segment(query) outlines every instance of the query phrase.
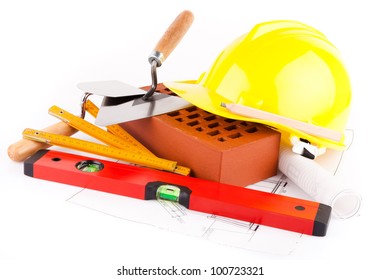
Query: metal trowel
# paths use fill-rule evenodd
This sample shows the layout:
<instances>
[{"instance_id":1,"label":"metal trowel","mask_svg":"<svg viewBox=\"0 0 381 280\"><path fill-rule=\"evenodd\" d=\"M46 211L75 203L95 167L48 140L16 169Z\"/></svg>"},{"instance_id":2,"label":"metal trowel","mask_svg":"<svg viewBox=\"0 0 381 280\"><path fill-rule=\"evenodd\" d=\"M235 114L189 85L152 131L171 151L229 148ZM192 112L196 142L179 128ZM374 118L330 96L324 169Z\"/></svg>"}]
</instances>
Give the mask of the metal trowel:
<instances>
[{"instance_id":1,"label":"metal trowel","mask_svg":"<svg viewBox=\"0 0 381 280\"><path fill-rule=\"evenodd\" d=\"M169 27L159 41L148 59L151 65L151 72L152 84L150 90L146 91L119 81L113 80L107 81L87 82L78 84L78 88L85 92L86 96L93 94L104 96L103 101L96 119L95 124L102 126L106 126L118 123L140 119L149 117L177 110L193 105L181 98L176 96L155 92L157 85L157 67L160 67L165 60L170 54L181 40L189 28L193 21L193 14L189 11L182 11Z\"/></svg>"}]
</instances>

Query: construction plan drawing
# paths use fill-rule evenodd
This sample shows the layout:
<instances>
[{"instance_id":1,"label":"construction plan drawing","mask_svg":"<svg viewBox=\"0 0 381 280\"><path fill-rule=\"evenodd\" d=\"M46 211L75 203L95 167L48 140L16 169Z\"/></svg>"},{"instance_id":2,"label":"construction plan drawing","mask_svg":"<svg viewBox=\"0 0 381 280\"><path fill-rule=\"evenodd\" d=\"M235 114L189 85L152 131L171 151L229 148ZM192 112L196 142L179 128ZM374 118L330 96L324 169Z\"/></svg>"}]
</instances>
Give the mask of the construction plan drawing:
<instances>
[{"instance_id":1,"label":"construction plan drawing","mask_svg":"<svg viewBox=\"0 0 381 280\"><path fill-rule=\"evenodd\" d=\"M298 233L228 218L190 210L175 202L163 200L141 200L92 190L83 188L66 201L128 222L134 222L156 227L161 229L198 237L204 239L221 244L253 251L281 255L290 255L302 239L311 237ZM312 200L312 198L280 172L275 176L249 186L247 188L305 199ZM344 152L333 151L321 158L321 163L334 174L338 169L343 158Z\"/></svg>"},{"instance_id":2,"label":"construction plan drawing","mask_svg":"<svg viewBox=\"0 0 381 280\"><path fill-rule=\"evenodd\" d=\"M162 229L199 237L222 244L257 251L285 255L290 254L303 235L299 233L277 229L265 226L189 210L177 203L169 201L159 200L153 200L145 201L122 196L105 193L88 189L81 189L78 193L70 198L68 202L94 210L126 221L130 221L157 227ZM308 196L301 190L288 182L286 177L279 173L278 175L248 187L253 189L298 197L308 199Z\"/></svg>"}]
</instances>

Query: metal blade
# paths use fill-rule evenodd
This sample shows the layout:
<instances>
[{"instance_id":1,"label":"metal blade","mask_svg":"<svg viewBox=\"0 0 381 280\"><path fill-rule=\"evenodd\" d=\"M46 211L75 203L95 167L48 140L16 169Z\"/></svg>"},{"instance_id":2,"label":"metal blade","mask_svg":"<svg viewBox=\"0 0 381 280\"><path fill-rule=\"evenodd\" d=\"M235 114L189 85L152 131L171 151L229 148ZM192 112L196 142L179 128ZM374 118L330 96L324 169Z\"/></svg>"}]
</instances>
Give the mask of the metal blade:
<instances>
[{"instance_id":1,"label":"metal blade","mask_svg":"<svg viewBox=\"0 0 381 280\"><path fill-rule=\"evenodd\" d=\"M115 97L138 96L146 93L146 91L122 82L115 80L111 80L107 81L103 81L87 82L80 83L76 86L83 91L89 93L102 96Z\"/></svg>"},{"instance_id":2,"label":"metal blade","mask_svg":"<svg viewBox=\"0 0 381 280\"><path fill-rule=\"evenodd\" d=\"M110 98L105 97L94 124L102 126L106 126L119 123L140 119L162 114L167 113L189 107L193 105L184 99L176 96L167 95L167 94L154 93L150 100L145 101L140 97L134 99L120 104L110 105Z\"/></svg>"}]
</instances>

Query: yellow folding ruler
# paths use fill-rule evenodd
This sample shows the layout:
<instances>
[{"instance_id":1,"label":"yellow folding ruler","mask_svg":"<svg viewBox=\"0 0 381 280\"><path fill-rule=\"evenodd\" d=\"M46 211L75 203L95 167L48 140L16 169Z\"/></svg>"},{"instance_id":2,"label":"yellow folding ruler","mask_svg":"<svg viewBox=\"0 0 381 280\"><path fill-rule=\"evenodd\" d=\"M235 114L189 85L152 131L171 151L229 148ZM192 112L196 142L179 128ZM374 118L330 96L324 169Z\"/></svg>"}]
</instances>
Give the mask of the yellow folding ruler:
<instances>
[{"instance_id":1,"label":"yellow folding ruler","mask_svg":"<svg viewBox=\"0 0 381 280\"><path fill-rule=\"evenodd\" d=\"M117 136L118 136L132 145L137 149L146 154L154 156L154 154L132 136L124 129L120 126L116 124L114 125L110 125L106 127L108 131ZM89 113L95 118L97 117L99 110L99 108L93 103L88 99L85 104L85 108L88 113Z\"/></svg>"},{"instance_id":2,"label":"yellow folding ruler","mask_svg":"<svg viewBox=\"0 0 381 280\"><path fill-rule=\"evenodd\" d=\"M23 133L24 138L49 144L91 153L116 159L143 166L172 172L184 175L190 175L190 168L179 166L177 162L157 157L139 142L118 125L107 126L108 131L96 126L82 118L74 115L56 106L52 106L49 110L49 113L57 117L69 125L99 140L107 145L100 144L63 135L48 133L43 131L31 129L25 129ZM91 114L96 116L98 109L95 105L88 100L86 103L86 109Z\"/></svg>"}]
</instances>

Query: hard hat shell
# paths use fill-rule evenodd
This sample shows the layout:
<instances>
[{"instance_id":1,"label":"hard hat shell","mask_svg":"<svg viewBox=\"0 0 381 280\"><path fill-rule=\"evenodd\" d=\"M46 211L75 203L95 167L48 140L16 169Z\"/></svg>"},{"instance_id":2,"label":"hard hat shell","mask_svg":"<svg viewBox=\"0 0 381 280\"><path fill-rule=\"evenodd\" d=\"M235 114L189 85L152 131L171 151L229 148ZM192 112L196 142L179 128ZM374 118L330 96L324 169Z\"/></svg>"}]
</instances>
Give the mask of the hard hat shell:
<instances>
[{"instance_id":1,"label":"hard hat shell","mask_svg":"<svg viewBox=\"0 0 381 280\"><path fill-rule=\"evenodd\" d=\"M247 34L241 36L235 40L221 52L210 69L201 75L197 81L174 82L164 83L168 88L193 104L209 112L229 118L262 123L277 128L282 132L282 136L297 136L305 139L318 146L337 149L345 148L344 137L339 141L313 136L287 126L269 121L244 117L230 112L220 106L221 102L239 104L251 107L275 114L337 131L344 132L349 113L351 94L349 78L338 51L327 39L324 35L315 29L299 22L291 21L272 21L257 25Z\"/></svg>"}]
</instances>

